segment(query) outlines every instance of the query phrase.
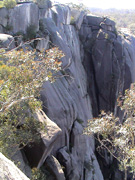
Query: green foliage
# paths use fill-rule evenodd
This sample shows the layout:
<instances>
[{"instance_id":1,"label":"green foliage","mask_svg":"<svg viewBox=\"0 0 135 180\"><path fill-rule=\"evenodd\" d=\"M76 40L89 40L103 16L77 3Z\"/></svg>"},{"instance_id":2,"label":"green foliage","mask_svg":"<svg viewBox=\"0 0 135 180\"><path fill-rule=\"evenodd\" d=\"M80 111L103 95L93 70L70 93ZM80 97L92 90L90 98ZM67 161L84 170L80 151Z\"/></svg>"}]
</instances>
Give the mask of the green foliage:
<instances>
[{"instance_id":1,"label":"green foliage","mask_svg":"<svg viewBox=\"0 0 135 180\"><path fill-rule=\"evenodd\" d=\"M14 8L16 5L16 0L4 0L3 3L4 6L8 9Z\"/></svg>"},{"instance_id":2,"label":"green foliage","mask_svg":"<svg viewBox=\"0 0 135 180\"><path fill-rule=\"evenodd\" d=\"M3 8L4 6L3 1L0 1L0 8Z\"/></svg>"},{"instance_id":3,"label":"green foliage","mask_svg":"<svg viewBox=\"0 0 135 180\"><path fill-rule=\"evenodd\" d=\"M34 115L37 110L41 109L42 104L40 100L39 101L40 92L43 82L49 80L52 82L56 79L54 75L61 69L61 62L58 60L63 57L63 53L57 49L59 48L53 47L55 48L50 49L46 52L38 53L35 51L28 51L24 52L23 50L17 50L19 51L13 50L5 53L4 49L0 49L0 60L1 58L0 65L0 148L4 154L11 157L12 153L16 153L12 150L14 149L18 150L19 148L23 148L24 146L29 145L33 142L38 142L40 138L40 134L39 131L45 129L45 124L42 124L36 120Z\"/></svg>"},{"instance_id":4,"label":"green foliage","mask_svg":"<svg viewBox=\"0 0 135 180\"><path fill-rule=\"evenodd\" d=\"M66 4L71 8L81 11L83 11L87 13L88 15L90 12L90 11L83 3L77 4L71 3Z\"/></svg>"},{"instance_id":5,"label":"green foliage","mask_svg":"<svg viewBox=\"0 0 135 180\"><path fill-rule=\"evenodd\" d=\"M29 25L26 32L25 39L28 40L35 39L36 37L36 27L33 25Z\"/></svg>"},{"instance_id":6,"label":"green foliage","mask_svg":"<svg viewBox=\"0 0 135 180\"><path fill-rule=\"evenodd\" d=\"M7 24L5 28L6 31L11 31L13 28L11 25Z\"/></svg>"},{"instance_id":7,"label":"green foliage","mask_svg":"<svg viewBox=\"0 0 135 180\"><path fill-rule=\"evenodd\" d=\"M92 8L94 9L90 9L92 13L96 14L96 15L105 17L108 16L108 18L109 18L115 22L116 22L116 26L119 31L122 28L126 28L131 29L131 34L133 31L133 34L135 30L134 26L135 18L135 11L131 9L132 10L124 9L119 10L117 9L106 9L106 10L95 8L96 9Z\"/></svg>"},{"instance_id":8,"label":"green foliage","mask_svg":"<svg viewBox=\"0 0 135 180\"><path fill-rule=\"evenodd\" d=\"M35 168L33 168L32 171L32 175L31 180L47 180L47 178L45 174L39 169Z\"/></svg>"},{"instance_id":9,"label":"green foliage","mask_svg":"<svg viewBox=\"0 0 135 180\"><path fill-rule=\"evenodd\" d=\"M72 16L71 15L70 23L72 26L75 22L75 18Z\"/></svg>"},{"instance_id":10,"label":"green foliage","mask_svg":"<svg viewBox=\"0 0 135 180\"><path fill-rule=\"evenodd\" d=\"M121 170L125 170L125 180L126 178L126 174L127 170L130 170L134 177L135 173L135 85L132 85L132 87L130 90L126 90L125 92L125 96L120 96L118 99L118 105L124 112L124 121L121 123L120 119L113 116L112 112L107 114L103 111L102 111L98 118L93 119L89 121L88 126L85 130L86 135L87 134L93 134L94 132L96 138L100 144L100 148L104 148L108 150L111 154L114 157L119 161L120 167Z\"/></svg>"}]
</instances>

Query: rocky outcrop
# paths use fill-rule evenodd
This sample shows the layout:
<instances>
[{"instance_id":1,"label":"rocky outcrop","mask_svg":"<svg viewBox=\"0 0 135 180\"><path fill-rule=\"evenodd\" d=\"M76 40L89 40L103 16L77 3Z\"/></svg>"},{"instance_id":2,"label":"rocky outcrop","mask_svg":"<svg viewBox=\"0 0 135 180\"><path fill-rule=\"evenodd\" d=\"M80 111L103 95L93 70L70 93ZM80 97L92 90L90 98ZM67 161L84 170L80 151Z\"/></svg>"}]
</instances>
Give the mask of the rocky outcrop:
<instances>
[{"instance_id":1,"label":"rocky outcrop","mask_svg":"<svg viewBox=\"0 0 135 180\"><path fill-rule=\"evenodd\" d=\"M6 50L10 50L14 48L15 48L15 46L14 37L10 35L6 34L0 34L0 48L4 48Z\"/></svg>"},{"instance_id":2,"label":"rocky outcrop","mask_svg":"<svg viewBox=\"0 0 135 180\"><path fill-rule=\"evenodd\" d=\"M62 59L62 70L56 75L59 77L54 83L46 82L43 85L41 93L41 99L43 102L43 109L47 116L41 112L37 113L36 118L42 122L46 122L47 128L47 134L41 132L41 137L42 141L39 145L35 144L32 148L25 147L24 152L31 166L41 167L43 164L43 167L47 166L53 175L51 180L55 179L80 180L104 180L98 162L94 153L95 149L94 139L83 134L83 128L87 125L87 121L95 116L97 116L100 110L114 111L118 94L128 88L131 82L135 81L135 62L134 47L131 45L135 42L133 38L122 36L118 35L115 28L115 23L107 18L99 17L92 15L85 15L84 12L75 11L64 5L55 4L52 8L49 0L45 7L40 7L32 3L28 3L17 5L14 9L10 10L10 17L8 23L14 25L11 34L21 31L25 34L29 25L35 25L37 33L37 37L43 38L34 44L33 43L31 48L35 47L39 51L45 50L50 46L57 46L63 51L65 55ZM74 19L74 23L71 22L72 16ZM11 18L16 14L15 19ZM101 165L102 168L103 161Z\"/></svg>"},{"instance_id":3,"label":"rocky outcrop","mask_svg":"<svg viewBox=\"0 0 135 180\"><path fill-rule=\"evenodd\" d=\"M31 167L35 167L40 168L43 164L48 156L49 156L51 152L54 148L57 143L59 137L61 133L61 129L53 122L46 116L44 112L40 110L36 112L35 117L37 120L43 124L45 130L40 131L41 136L41 140L40 142L35 144L35 143L30 146L31 147L27 146L24 149L24 150L26 157L28 160Z\"/></svg>"},{"instance_id":4,"label":"rocky outcrop","mask_svg":"<svg viewBox=\"0 0 135 180\"><path fill-rule=\"evenodd\" d=\"M26 177L15 165L15 164L8 159L1 153L0 154L0 179L3 180L28 180L30 179Z\"/></svg>"},{"instance_id":5,"label":"rocky outcrop","mask_svg":"<svg viewBox=\"0 0 135 180\"><path fill-rule=\"evenodd\" d=\"M46 160L45 164L49 169L51 173L54 177L55 180L65 180L65 176L62 168L58 160L53 156L48 156L48 158Z\"/></svg>"},{"instance_id":6,"label":"rocky outcrop","mask_svg":"<svg viewBox=\"0 0 135 180\"><path fill-rule=\"evenodd\" d=\"M87 72L88 77L89 89L89 94L91 95L92 103L93 110L95 115L101 110L114 111L114 109L119 92L123 93L125 89L129 88L130 83L134 81L134 67L135 69L134 62L134 49L131 45L131 41L124 38L118 35L116 31L114 22L106 18L101 18L94 16L88 15L84 20L80 32L80 37L83 44L84 56L84 65Z\"/></svg>"},{"instance_id":7,"label":"rocky outcrop","mask_svg":"<svg viewBox=\"0 0 135 180\"><path fill-rule=\"evenodd\" d=\"M27 29L29 26L33 26L33 29L34 27L35 31L38 31L39 29L39 10L37 5L33 3L23 3L25 4L20 4L16 6L12 9L9 12L9 26L13 27L12 28L12 31L14 34L18 32L26 33Z\"/></svg>"}]
</instances>

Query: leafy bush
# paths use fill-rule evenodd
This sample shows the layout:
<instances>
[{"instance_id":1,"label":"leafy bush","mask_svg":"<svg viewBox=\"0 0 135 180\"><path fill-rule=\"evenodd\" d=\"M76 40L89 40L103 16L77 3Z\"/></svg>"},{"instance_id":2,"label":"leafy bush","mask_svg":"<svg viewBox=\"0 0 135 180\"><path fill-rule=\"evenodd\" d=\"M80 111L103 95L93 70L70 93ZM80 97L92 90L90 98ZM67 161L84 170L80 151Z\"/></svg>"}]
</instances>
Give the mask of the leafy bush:
<instances>
[{"instance_id":1,"label":"leafy bush","mask_svg":"<svg viewBox=\"0 0 135 180\"><path fill-rule=\"evenodd\" d=\"M132 87L130 90L126 90L125 95L124 97L120 96L118 100L118 104L120 107L124 112L124 120L122 123L119 118L114 117L112 113L110 115L108 112L108 114L103 111L101 113L99 117L91 120L88 122L88 126L85 130L86 135L87 134L92 134L94 133L96 138L100 144L100 148L104 148L107 149L110 154L118 160L120 165L120 169L125 171L125 180L127 179L127 171L130 171L133 175L133 179L135 176L135 85L132 85Z\"/></svg>"},{"instance_id":2,"label":"leafy bush","mask_svg":"<svg viewBox=\"0 0 135 180\"><path fill-rule=\"evenodd\" d=\"M16 5L16 0L4 0L3 3L4 6L8 9L14 8Z\"/></svg>"},{"instance_id":3,"label":"leafy bush","mask_svg":"<svg viewBox=\"0 0 135 180\"><path fill-rule=\"evenodd\" d=\"M3 8L4 6L3 1L0 1L0 8Z\"/></svg>"},{"instance_id":4,"label":"leafy bush","mask_svg":"<svg viewBox=\"0 0 135 180\"><path fill-rule=\"evenodd\" d=\"M81 11L83 11L87 13L88 15L90 12L90 11L83 3L77 4L71 3L66 4L71 8Z\"/></svg>"},{"instance_id":5,"label":"leafy bush","mask_svg":"<svg viewBox=\"0 0 135 180\"><path fill-rule=\"evenodd\" d=\"M71 16L70 23L72 26L75 22L75 20L73 16Z\"/></svg>"},{"instance_id":6,"label":"leafy bush","mask_svg":"<svg viewBox=\"0 0 135 180\"><path fill-rule=\"evenodd\" d=\"M52 82L55 80L54 74L61 69L61 63L59 59L64 56L62 52L58 50L55 46L54 48L50 49L46 52L38 53L35 51L26 51L25 54L23 50L18 50L18 51L14 50L6 52L1 48L0 59L1 59L0 64L0 148L5 155L11 157L12 153L14 153L13 148L17 150L24 147L32 142L38 142L40 138L39 131L45 129L45 125L40 123L34 118L34 114L37 110L41 109L42 104L40 100L39 101L40 92L43 82L49 80Z\"/></svg>"},{"instance_id":7,"label":"leafy bush","mask_svg":"<svg viewBox=\"0 0 135 180\"><path fill-rule=\"evenodd\" d=\"M39 169L35 168L33 168L32 171L32 175L31 180L47 180L47 178L45 174Z\"/></svg>"},{"instance_id":8,"label":"leafy bush","mask_svg":"<svg viewBox=\"0 0 135 180\"><path fill-rule=\"evenodd\" d=\"M25 38L26 40L30 40L36 38L36 29L35 25L29 25L26 31L26 35Z\"/></svg>"}]
</instances>

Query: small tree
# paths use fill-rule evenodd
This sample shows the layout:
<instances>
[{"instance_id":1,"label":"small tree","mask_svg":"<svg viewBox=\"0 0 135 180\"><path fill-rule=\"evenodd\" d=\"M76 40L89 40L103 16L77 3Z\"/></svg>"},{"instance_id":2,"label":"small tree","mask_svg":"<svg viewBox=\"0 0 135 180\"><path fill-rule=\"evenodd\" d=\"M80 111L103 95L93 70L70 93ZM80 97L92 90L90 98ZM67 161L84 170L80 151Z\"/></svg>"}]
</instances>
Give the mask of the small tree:
<instances>
[{"instance_id":1,"label":"small tree","mask_svg":"<svg viewBox=\"0 0 135 180\"><path fill-rule=\"evenodd\" d=\"M0 58L1 59L0 64L0 147L2 151L5 155L9 156L13 153L13 148L17 150L24 147L32 142L39 141L40 137L39 130L45 128L33 117L36 110L41 108L42 104L40 100L39 101L40 92L43 82L49 80L52 82L56 79L54 75L61 69L61 63L59 60L64 56L62 52L56 47L53 48L46 51L48 52L37 53L35 50L25 52L21 49L17 51L18 50L12 50L8 52L5 52L4 49L1 49Z\"/></svg>"},{"instance_id":2,"label":"small tree","mask_svg":"<svg viewBox=\"0 0 135 180\"><path fill-rule=\"evenodd\" d=\"M125 96L123 97L121 96L118 100L118 104L120 107L124 112L124 119L122 123L119 118L114 117L112 113L108 113L108 114L103 111L101 113L98 118L93 119L88 122L88 126L85 130L85 134L95 134L95 138L97 139L100 144L100 148L105 148L112 156L118 160L120 165L120 169L125 171L125 180L127 179L127 171L132 172L134 178L135 174L135 85L132 85L130 90L126 90L125 92Z\"/></svg>"}]
</instances>

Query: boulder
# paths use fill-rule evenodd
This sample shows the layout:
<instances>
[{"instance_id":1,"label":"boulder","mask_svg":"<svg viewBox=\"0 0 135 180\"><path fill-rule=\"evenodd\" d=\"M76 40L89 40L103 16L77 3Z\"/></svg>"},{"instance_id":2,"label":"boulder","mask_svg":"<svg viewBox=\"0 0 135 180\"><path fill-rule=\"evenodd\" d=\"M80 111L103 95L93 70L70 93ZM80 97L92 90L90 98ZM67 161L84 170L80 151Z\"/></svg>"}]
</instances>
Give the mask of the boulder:
<instances>
[{"instance_id":1,"label":"boulder","mask_svg":"<svg viewBox=\"0 0 135 180\"><path fill-rule=\"evenodd\" d=\"M49 0L42 1L42 0L40 1L44 2L40 4L42 5L38 5L39 7L39 19L50 17L51 10L52 4L53 3Z\"/></svg>"},{"instance_id":2,"label":"boulder","mask_svg":"<svg viewBox=\"0 0 135 180\"><path fill-rule=\"evenodd\" d=\"M71 9L71 18L73 22L71 22L72 25L73 23L78 31L81 27L85 14L85 12L84 11L80 11L75 9Z\"/></svg>"},{"instance_id":3,"label":"boulder","mask_svg":"<svg viewBox=\"0 0 135 180\"><path fill-rule=\"evenodd\" d=\"M19 4L12 9L9 10L9 25L12 26L12 32L15 33L19 32L26 33L27 29L29 26L33 26L34 30L37 31L39 30L39 10L37 5L33 3L22 3L24 4Z\"/></svg>"},{"instance_id":4,"label":"boulder","mask_svg":"<svg viewBox=\"0 0 135 180\"><path fill-rule=\"evenodd\" d=\"M48 49L49 45L49 36L45 36L47 37L40 39L42 40L39 40L37 44L36 49L40 51Z\"/></svg>"},{"instance_id":5,"label":"boulder","mask_svg":"<svg viewBox=\"0 0 135 180\"><path fill-rule=\"evenodd\" d=\"M49 0L39 0L41 1L37 1L39 2L37 3L39 8L42 9L46 9L46 10L52 7L52 2Z\"/></svg>"},{"instance_id":6,"label":"boulder","mask_svg":"<svg viewBox=\"0 0 135 180\"><path fill-rule=\"evenodd\" d=\"M25 175L17 168L13 162L8 159L1 153L0 154L0 179L3 180L28 180L30 179L25 176L27 175Z\"/></svg>"},{"instance_id":7,"label":"boulder","mask_svg":"<svg viewBox=\"0 0 135 180\"><path fill-rule=\"evenodd\" d=\"M48 156L45 162L45 166L47 166L47 167L55 178L55 180L65 180L65 176L62 168L60 164L57 159L53 156L49 156L49 158Z\"/></svg>"},{"instance_id":8,"label":"boulder","mask_svg":"<svg viewBox=\"0 0 135 180\"><path fill-rule=\"evenodd\" d=\"M52 17L56 25L56 26L61 27L62 24L70 24L70 18L71 16L69 7L64 5L54 5L52 8Z\"/></svg>"},{"instance_id":9,"label":"boulder","mask_svg":"<svg viewBox=\"0 0 135 180\"><path fill-rule=\"evenodd\" d=\"M43 124L44 126L45 131L40 131L41 137L41 141L37 144L32 144L30 148L29 145L27 148L27 145L24 149L25 154L31 166L34 167L40 168L43 164L48 156L50 155L52 150L57 142L61 133L61 129L53 122L46 116L44 112L40 110L41 111L37 111L35 115L35 118Z\"/></svg>"},{"instance_id":10,"label":"boulder","mask_svg":"<svg viewBox=\"0 0 135 180\"><path fill-rule=\"evenodd\" d=\"M103 17L99 17L95 15L90 15L92 14L85 16L83 23L88 25L91 26L100 26L100 23L104 21L104 18Z\"/></svg>"},{"instance_id":11,"label":"boulder","mask_svg":"<svg viewBox=\"0 0 135 180\"><path fill-rule=\"evenodd\" d=\"M15 48L15 44L13 36L6 34L0 34L0 48L3 48L7 50L11 50L11 49Z\"/></svg>"}]
</instances>

